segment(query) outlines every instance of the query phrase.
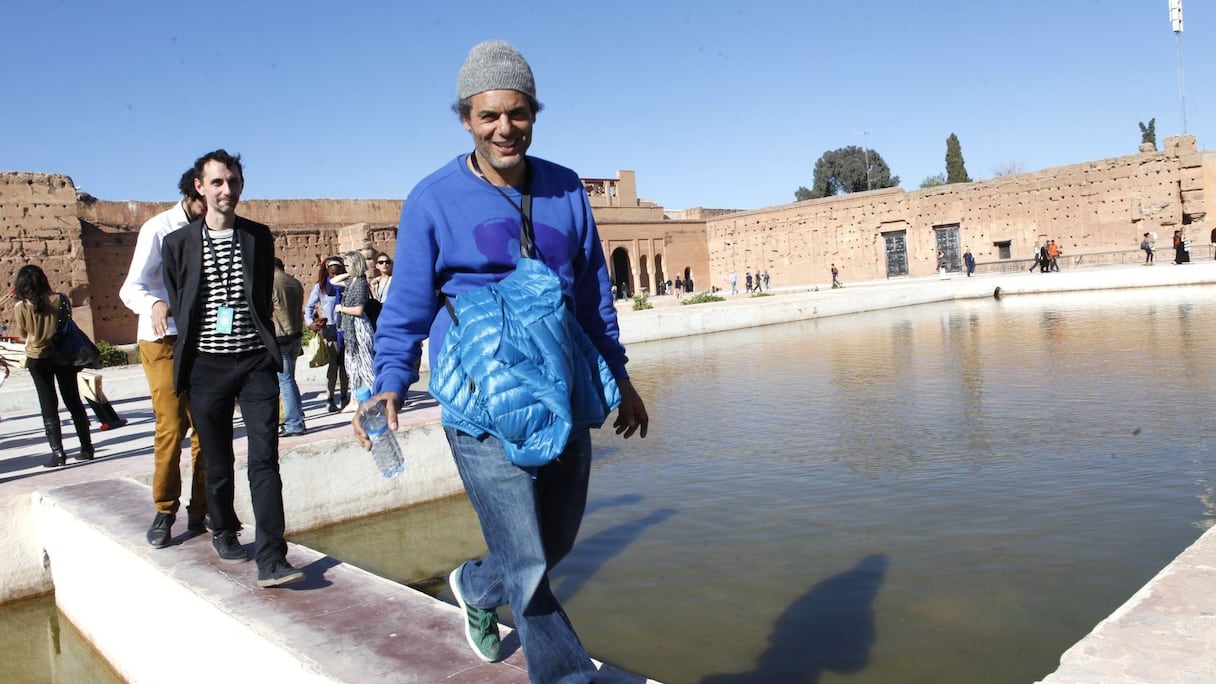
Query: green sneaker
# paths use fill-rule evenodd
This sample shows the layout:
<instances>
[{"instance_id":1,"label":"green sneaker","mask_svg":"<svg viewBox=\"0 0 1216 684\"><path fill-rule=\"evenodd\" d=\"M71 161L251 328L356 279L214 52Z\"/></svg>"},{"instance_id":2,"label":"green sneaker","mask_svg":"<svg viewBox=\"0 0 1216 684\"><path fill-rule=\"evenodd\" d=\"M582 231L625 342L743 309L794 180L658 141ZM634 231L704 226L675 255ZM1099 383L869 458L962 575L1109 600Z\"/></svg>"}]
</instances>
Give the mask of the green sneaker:
<instances>
[{"instance_id":1,"label":"green sneaker","mask_svg":"<svg viewBox=\"0 0 1216 684\"><path fill-rule=\"evenodd\" d=\"M485 662L494 662L499 658L501 645L498 626L498 617L495 611L479 608L466 604L460 587L461 565L450 573L449 582L453 594L466 616L465 632L466 638L476 655Z\"/></svg>"}]
</instances>

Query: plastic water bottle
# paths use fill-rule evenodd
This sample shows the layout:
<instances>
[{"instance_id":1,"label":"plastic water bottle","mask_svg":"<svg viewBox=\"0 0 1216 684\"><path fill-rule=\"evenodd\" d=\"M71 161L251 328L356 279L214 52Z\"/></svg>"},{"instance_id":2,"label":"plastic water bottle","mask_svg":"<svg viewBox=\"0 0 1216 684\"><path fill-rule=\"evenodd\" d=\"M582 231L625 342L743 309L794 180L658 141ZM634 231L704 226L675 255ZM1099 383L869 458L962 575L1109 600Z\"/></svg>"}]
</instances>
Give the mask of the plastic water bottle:
<instances>
[{"instance_id":1,"label":"plastic water bottle","mask_svg":"<svg viewBox=\"0 0 1216 684\"><path fill-rule=\"evenodd\" d=\"M372 443L372 456L383 477L390 478L405 472L404 461L400 446L394 434L389 430L385 413L384 401L371 401L371 388L361 387L355 391L355 399L359 404L358 415L360 424Z\"/></svg>"}]
</instances>

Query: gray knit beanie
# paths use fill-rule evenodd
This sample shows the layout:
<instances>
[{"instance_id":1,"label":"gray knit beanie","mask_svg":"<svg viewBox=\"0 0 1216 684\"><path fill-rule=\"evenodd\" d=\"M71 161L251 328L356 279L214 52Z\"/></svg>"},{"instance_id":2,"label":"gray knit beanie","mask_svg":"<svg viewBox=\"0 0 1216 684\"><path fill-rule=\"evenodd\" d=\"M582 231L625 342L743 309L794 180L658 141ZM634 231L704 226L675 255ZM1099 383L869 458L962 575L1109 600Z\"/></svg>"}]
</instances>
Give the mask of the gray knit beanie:
<instances>
[{"instance_id":1,"label":"gray knit beanie","mask_svg":"<svg viewBox=\"0 0 1216 684\"><path fill-rule=\"evenodd\" d=\"M499 40L488 40L474 46L470 51L459 73L457 82L458 100L463 100L481 92L503 89L516 90L536 100L536 89L532 71L520 52L507 42Z\"/></svg>"}]
</instances>

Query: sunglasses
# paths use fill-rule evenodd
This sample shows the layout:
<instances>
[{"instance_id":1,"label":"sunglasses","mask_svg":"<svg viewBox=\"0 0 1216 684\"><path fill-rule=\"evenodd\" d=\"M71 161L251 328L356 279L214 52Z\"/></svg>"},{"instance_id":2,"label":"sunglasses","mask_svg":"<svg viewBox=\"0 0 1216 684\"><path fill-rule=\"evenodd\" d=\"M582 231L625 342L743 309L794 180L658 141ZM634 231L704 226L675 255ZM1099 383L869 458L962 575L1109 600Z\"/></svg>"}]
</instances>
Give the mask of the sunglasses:
<instances>
[{"instance_id":1,"label":"sunglasses","mask_svg":"<svg viewBox=\"0 0 1216 684\"><path fill-rule=\"evenodd\" d=\"M379 265L385 265L391 263L391 260L383 259L385 260L377 260L375 263Z\"/></svg>"}]
</instances>

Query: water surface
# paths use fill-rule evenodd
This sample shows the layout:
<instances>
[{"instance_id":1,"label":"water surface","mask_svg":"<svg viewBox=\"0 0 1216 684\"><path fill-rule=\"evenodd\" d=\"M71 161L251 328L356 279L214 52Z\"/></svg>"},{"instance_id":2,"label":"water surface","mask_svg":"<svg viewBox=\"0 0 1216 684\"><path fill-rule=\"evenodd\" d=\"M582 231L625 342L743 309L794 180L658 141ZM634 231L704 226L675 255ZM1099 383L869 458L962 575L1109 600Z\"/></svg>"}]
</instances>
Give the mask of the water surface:
<instances>
[{"instance_id":1,"label":"water surface","mask_svg":"<svg viewBox=\"0 0 1216 684\"><path fill-rule=\"evenodd\" d=\"M1077 295L1044 295L918 307L636 345L630 368L654 419L648 439L622 441L609 431L594 432L596 455L588 513L575 551L553 573L554 586L592 654L671 684L777 682L1030 682L1054 670L1060 656L1212 524L1216 460L1205 436L1215 372L1206 357L1216 345L1216 288L1188 287ZM441 581L456 563L485 552L475 517L463 496L292 537L298 541L449 599ZM0 613L0 682L120 682L46 598L6 605Z\"/></svg>"},{"instance_id":2,"label":"water surface","mask_svg":"<svg viewBox=\"0 0 1216 684\"><path fill-rule=\"evenodd\" d=\"M1066 651L1211 525L1216 460L1204 437L1215 378L1206 354L1216 346L1216 289L1189 287L1107 293L1022 297L917 307L636 345L630 349L632 373L654 419L645 441L598 432L590 505L578 545L553 574L554 585L590 652L666 682L1029 682L1049 674ZM341 525L298 540L357 563L365 558L383 574L437 592L446 569L483 549L468 503L458 499L359 523L364 544L351 544ZM444 550L401 543L422 534Z\"/></svg>"}]
</instances>

